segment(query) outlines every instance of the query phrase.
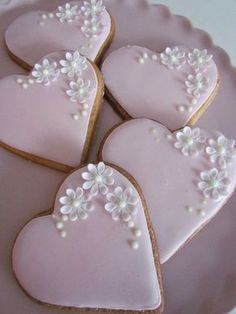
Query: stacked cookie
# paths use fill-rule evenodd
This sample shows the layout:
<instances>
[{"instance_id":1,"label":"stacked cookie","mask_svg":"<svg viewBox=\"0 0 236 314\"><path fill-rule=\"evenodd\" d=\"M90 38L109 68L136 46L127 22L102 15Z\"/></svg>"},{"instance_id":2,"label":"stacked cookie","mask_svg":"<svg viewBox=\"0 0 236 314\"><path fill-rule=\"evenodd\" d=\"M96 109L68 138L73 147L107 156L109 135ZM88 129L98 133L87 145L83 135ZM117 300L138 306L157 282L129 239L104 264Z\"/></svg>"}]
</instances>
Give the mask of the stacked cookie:
<instances>
[{"instance_id":1,"label":"stacked cookie","mask_svg":"<svg viewBox=\"0 0 236 314\"><path fill-rule=\"evenodd\" d=\"M236 165L234 141L225 137L222 133L193 126L212 101L220 84L217 66L212 55L205 49L190 49L181 45L167 48L158 53L142 47L134 46L124 47L115 51L100 62L114 35L114 22L101 1L92 0L67 3L51 12L30 12L17 18L7 29L5 39L9 56L31 72L27 75L13 75L1 79L0 88L4 102L0 109L2 119L0 125L1 146L22 157L62 172L72 172L63 181L57 192L51 212L42 212L23 227L16 238L12 256L13 268L17 281L29 296L40 302L60 307L106 311L161 312L164 304L161 274L161 266L217 213L233 193L236 182ZM110 130L102 142L96 162L91 163L88 156L96 130L95 125L100 111L104 87L104 80L109 101L126 122ZM97 68L98 59L101 71Z\"/></svg>"}]
</instances>

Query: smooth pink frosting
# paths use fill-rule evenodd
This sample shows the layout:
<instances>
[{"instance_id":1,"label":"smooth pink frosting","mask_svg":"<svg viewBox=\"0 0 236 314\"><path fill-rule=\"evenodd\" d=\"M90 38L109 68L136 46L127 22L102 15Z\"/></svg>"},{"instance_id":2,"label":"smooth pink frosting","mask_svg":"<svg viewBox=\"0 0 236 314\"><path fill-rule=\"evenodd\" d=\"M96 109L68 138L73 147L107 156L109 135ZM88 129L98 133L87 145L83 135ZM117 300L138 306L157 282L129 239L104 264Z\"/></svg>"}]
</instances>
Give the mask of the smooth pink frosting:
<instances>
[{"instance_id":1,"label":"smooth pink frosting","mask_svg":"<svg viewBox=\"0 0 236 314\"><path fill-rule=\"evenodd\" d=\"M184 156L179 149L174 148L174 142L168 140L166 136L171 134L167 128L154 121L146 119L136 119L125 123L113 130L106 140L102 152L102 157L105 161L114 163L128 171L139 183L145 196L152 220L157 236L160 250L161 262L164 263L191 237L217 213L234 191L236 180L236 164L235 160L227 166L227 171L230 181L227 196L218 201L208 200L206 204L203 203L203 194L198 188L198 183L200 181L200 173L218 166L209 161L205 152L199 153L197 157ZM202 129L200 132L208 138L216 138L219 133ZM199 215L198 209L204 210L205 216ZM192 213L187 212L187 206L192 207ZM154 128L156 133L152 134ZM154 139L158 137L158 142Z\"/></svg>"},{"instance_id":2,"label":"smooth pink frosting","mask_svg":"<svg viewBox=\"0 0 236 314\"><path fill-rule=\"evenodd\" d=\"M91 96L87 102L89 106L87 117L80 116L78 120L73 120L72 115L76 113L79 105L75 102L71 101L69 96L66 94L66 90L70 89L69 82L77 79L70 79L65 75L60 74L58 78L48 86L36 83L25 89L17 82L17 78L27 79L27 77L22 75L13 75L0 79L0 93L1 97L0 114L1 119L0 128L0 141L12 147L25 152L70 166L74 167L80 163L89 124L90 116L94 107L94 103L98 88L98 82L97 75L91 64L87 61L87 69L83 72L81 76L85 81L90 80L93 90ZM56 61L59 69L59 61L65 58L65 52L56 52L45 57L51 62ZM42 60L38 63L42 64Z\"/></svg>"},{"instance_id":3,"label":"smooth pink frosting","mask_svg":"<svg viewBox=\"0 0 236 314\"><path fill-rule=\"evenodd\" d=\"M131 310L140 310L153 309L159 307L161 303L160 288L155 266L150 238L143 207L140 198L137 207L138 212L134 220L142 232L139 242L140 246L136 251L129 246L129 241L132 236L131 231L124 222L112 220L111 215L105 211L104 206L106 199L104 195L97 195L92 200L94 208L86 221L66 222L67 237L61 238L55 226L55 222L51 215L44 216L33 219L22 229L16 240L13 251L13 269L19 282L29 295L42 302L62 306L85 308L101 308ZM54 210L54 214L58 214L61 206L58 199L65 194L66 189L81 186L84 181L81 177L82 172L86 171L86 166L72 173L64 182L57 193ZM131 182L118 171L114 169L113 176L115 180L114 186L121 186L125 188L132 188L135 192L135 196L140 197ZM112 192L112 186L108 189Z\"/></svg>"},{"instance_id":4,"label":"smooth pink frosting","mask_svg":"<svg viewBox=\"0 0 236 314\"><path fill-rule=\"evenodd\" d=\"M50 13L47 11L32 11L23 14L14 20L7 29L5 35L5 41L7 46L11 53L12 53L20 59L32 66L42 57L50 53L60 50L78 50L85 44L86 38L81 31L81 22L80 20L69 23L66 22L62 23L55 17L51 19L42 20L41 15ZM101 48L111 32L111 18L108 12L105 10L101 18L103 29L100 35L96 39L92 41L93 43L92 47L81 50L82 53L91 60L95 60ZM78 1L70 2L71 5L81 5L84 1ZM45 24L43 26L39 25L41 21ZM56 14L57 9L52 13Z\"/></svg>"},{"instance_id":5,"label":"smooth pink frosting","mask_svg":"<svg viewBox=\"0 0 236 314\"><path fill-rule=\"evenodd\" d=\"M170 129L175 130L185 125L206 101L216 87L218 76L218 71L215 63L212 59L206 68L204 75L210 80L206 90L198 99L191 112L186 111L182 112L178 112L178 106L182 105L186 106L190 104L191 98L186 89L185 82L189 74L195 74L187 63L179 69L169 69L161 63L159 54L146 48L135 46L127 46L114 51L106 58L102 66L102 71L105 83L109 91L115 99L132 118L146 118L155 119ZM144 60L143 64L139 64L139 59L144 53L148 54L149 58ZM159 60L152 60L151 57L155 54ZM191 51L182 47L186 52Z\"/></svg>"}]
</instances>

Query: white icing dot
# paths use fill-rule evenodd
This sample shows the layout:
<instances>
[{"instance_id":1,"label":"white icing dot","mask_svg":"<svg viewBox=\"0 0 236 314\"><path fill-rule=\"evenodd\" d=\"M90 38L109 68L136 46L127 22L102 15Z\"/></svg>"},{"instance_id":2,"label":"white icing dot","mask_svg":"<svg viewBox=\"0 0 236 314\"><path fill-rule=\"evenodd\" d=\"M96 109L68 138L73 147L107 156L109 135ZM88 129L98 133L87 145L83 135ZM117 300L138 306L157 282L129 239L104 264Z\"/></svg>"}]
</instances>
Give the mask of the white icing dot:
<instances>
[{"instance_id":1,"label":"white icing dot","mask_svg":"<svg viewBox=\"0 0 236 314\"><path fill-rule=\"evenodd\" d=\"M47 19L47 15L45 14L43 14L41 15L42 19L46 20Z\"/></svg>"},{"instance_id":2,"label":"white icing dot","mask_svg":"<svg viewBox=\"0 0 236 314\"><path fill-rule=\"evenodd\" d=\"M40 26L44 26L44 22L40 22L39 24Z\"/></svg>"},{"instance_id":3,"label":"white icing dot","mask_svg":"<svg viewBox=\"0 0 236 314\"><path fill-rule=\"evenodd\" d=\"M28 83L32 85L33 83L34 85L34 80L31 78L29 78L28 81Z\"/></svg>"},{"instance_id":4,"label":"white icing dot","mask_svg":"<svg viewBox=\"0 0 236 314\"><path fill-rule=\"evenodd\" d=\"M28 84L27 83L23 83L22 86L25 90L26 89L28 88Z\"/></svg>"},{"instance_id":5,"label":"white icing dot","mask_svg":"<svg viewBox=\"0 0 236 314\"><path fill-rule=\"evenodd\" d=\"M203 199L202 202L203 205L207 204L207 199Z\"/></svg>"},{"instance_id":6,"label":"white icing dot","mask_svg":"<svg viewBox=\"0 0 236 314\"><path fill-rule=\"evenodd\" d=\"M49 15L49 18L54 18L54 14L53 13L49 13L48 17Z\"/></svg>"},{"instance_id":7,"label":"white icing dot","mask_svg":"<svg viewBox=\"0 0 236 314\"><path fill-rule=\"evenodd\" d=\"M130 244L132 249L137 250L139 248L139 244L138 241L134 241L136 240L130 242Z\"/></svg>"},{"instance_id":8,"label":"white icing dot","mask_svg":"<svg viewBox=\"0 0 236 314\"><path fill-rule=\"evenodd\" d=\"M144 60L141 56L138 61L139 63L140 64L144 64Z\"/></svg>"},{"instance_id":9,"label":"white icing dot","mask_svg":"<svg viewBox=\"0 0 236 314\"><path fill-rule=\"evenodd\" d=\"M196 105L197 103L197 99L195 98L193 98L191 102L193 104L191 105Z\"/></svg>"},{"instance_id":10,"label":"white icing dot","mask_svg":"<svg viewBox=\"0 0 236 314\"><path fill-rule=\"evenodd\" d=\"M63 223L64 222L68 221L68 216L67 215L63 215L62 218Z\"/></svg>"},{"instance_id":11,"label":"white icing dot","mask_svg":"<svg viewBox=\"0 0 236 314\"><path fill-rule=\"evenodd\" d=\"M129 220L127 224L129 228L133 228L134 227L134 223L131 219L130 222Z\"/></svg>"},{"instance_id":12,"label":"white icing dot","mask_svg":"<svg viewBox=\"0 0 236 314\"><path fill-rule=\"evenodd\" d=\"M157 133L157 129L155 128L151 128L150 131L151 134L156 134Z\"/></svg>"},{"instance_id":13,"label":"white icing dot","mask_svg":"<svg viewBox=\"0 0 236 314\"><path fill-rule=\"evenodd\" d=\"M155 55L151 55L153 56L151 57L153 61L156 61L158 58L158 56L154 54Z\"/></svg>"},{"instance_id":14,"label":"white icing dot","mask_svg":"<svg viewBox=\"0 0 236 314\"><path fill-rule=\"evenodd\" d=\"M63 229L60 233L60 235L63 239L64 238L67 236L67 232L64 230Z\"/></svg>"},{"instance_id":15,"label":"white icing dot","mask_svg":"<svg viewBox=\"0 0 236 314\"><path fill-rule=\"evenodd\" d=\"M155 139L154 139L156 143L159 143L160 141L159 137L155 137Z\"/></svg>"},{"instance_id":16,"label":"white icing dot","mask_svg":"<svg viewBox=\"0 0 236 314\"><path fill-rule=\"evenodd\" d=\"M199 216L204 217L206 214L206 212L202 209L198 209L197 212Z\"/></svg>"},{"instance_id":17,"label":"white icing dot","mask_svg":"<svg viewBox=\"0 0 236 314\"><path fill-rule=\"evenodd\" d=\"M178 107L177 105L177 111L180 112L184 112L185 110L184 106L183 105L179 105Z\"/></svg>"},{"instance_id":18,"label":"white icing dot","mask_svg":"<svg viewBox=\"0 0 236 314\"><path fill-rule=\"evenodd\" d=\"M74 120L78 120L80 116L78 115L80 114L73 114L72 117Z\"/></svg>"},{"instance_id":19,"label":"white icing dot","mask_svg":"<svg viewBox=\"0 0 236 314\"><path fill-rule=\"evenodd\" d=\"M166 137L168 141L171 141L173 138L174 137L170 134L169 133Z\"/></svg>"},{"instance_id":20,"label":"white icing dot","mask_svg":"<svg viewBox=\"0 0 236 314\"><path fill-rule=\"evenodd\" d=\"M64 225L63 222L60 221L56 223L56 228L59 230L63 229Z\"/></svg>"},{"instance_id":21,"label":"white icing dot","mask_svg":"<svg viewBox=\"0 0 236 314\"><path fill-rule=\"evenodd\" d=\"M83 106L84 109L88 109L89 105L86 103L84 103Z\"/></svg>"},{"instance_id":22,"label":"white icing dot","mask_svg":"<svg viewBox=\"0 0 236 314\"><path fill-rule=\"evenodd\" d=\"M192 213L193 211L193 207L188 205L187 207L186 205L186 210L188 213Z\"/></svg>"},{"instance_id":23,"label":"white icing dot","mask_svg":"<svg viewBox=\"0 0 236 314\"><path fill-rule=\"evenodd\" d=\"M144 55L142 55L144 59L148 59L148 55L145 51L143 54Z\"/></svg>"},{"instance_id":24,"label":"white icing dot","mask_svg":"<svg viewBox=\"0 0 236 314\"><path fill-rule=\"evenodd\" d=\"M23 82L24 81L20 78L17 78L17 82L18 84L22 84Z\"/></svg>"},{"instance_id":25,"label":"white icing dot","mask_svg":"<svg viewBox=\"0 0 236 314\"><path fill-rule=\"evenodd\" d=\"M133 232L134 232L135 237L141 237L142 233L140 229L139 228L135 228Z\"/></svg>"},{"instance_id":26,"label":"white icing dot","mask_svg":"<svg viewBox=\"0 0 236 314\"><path fill-rule=\"evenodd\" d=\"M188 107L188 111L190 114L193 110L193 107L191 106Z\"/></svg>"},{"instance_id":27,"label":"white icing dot","mask_svg":"<svg viewBox=\"0 0 236 314\"><path fill-rule=\"evenodd\" d=\"M87 110L83 110L81 114L82 114L83 117L86 117L88 114Z\"/></svg>"}]
</instances>

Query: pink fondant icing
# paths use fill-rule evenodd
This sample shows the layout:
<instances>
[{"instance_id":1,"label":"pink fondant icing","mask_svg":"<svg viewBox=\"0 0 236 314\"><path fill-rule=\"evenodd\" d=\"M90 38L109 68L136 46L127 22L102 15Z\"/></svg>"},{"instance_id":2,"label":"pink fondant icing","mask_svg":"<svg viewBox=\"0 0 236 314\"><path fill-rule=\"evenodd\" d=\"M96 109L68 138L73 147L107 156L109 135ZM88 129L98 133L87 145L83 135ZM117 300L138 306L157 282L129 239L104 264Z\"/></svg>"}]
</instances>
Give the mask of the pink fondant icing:
<instances>
[{"instance_id":1,"label":"pink fondant icing","mask_svg":"<svg viewBox=\"0 0 236 314\"><path fill-rule=\"evenodd\" d=\"M160 284L158 280L149 233L142 204L137 191L128 179L118 171L113 168L113 176L115 180L114 187L119 186L132 188L139 199L137 207L137 214L134 221L142 231L142 235L139 239L140 247L136 250L132 250L128 243L133 234L124 222L112 220L111 216L104 208L106 197L100 194L92 199L94 210L89 215L88 219L84 221L66 222L67 237L61 238L55 226L55 222L52 215L43 216L31 220L21 231L16 240L13 251L13 269L19 282L29 295L38 300L46 303L63 306L82 308L136 310L157 309L161 303ZM74 189L82 185L84 181L81 177L82 172L87 171L85 166L70 175L64 182L57 193L53 215L59 214L60 207L59 198L65 195L66 189L70 188ZM108 188L112 192L113 187Z\"/></svg>"},{"instance_id":2,"label":"pink fondant icing","mask_svg":"<svg viewBox=\"0 0 236 314\"><path fill-rule=\"evenodd\" d=\"M153 225L157 235L160 251L160 257L162 263L166 262L191 237L217 213L234 191L236 180L236 160L234 159L232 163L227 165L227 171L230 182L228 189L228 194L219 201L215 201L210 199L205 203L203 194L198 188L198 183L200 181L200 173L218 166L209 161L207 154L203 151L196 156L184 156L179 149L174 148L174 142L168 140L166 136L171 134L167 128L156 122L146 119L136 119L125 123L113 130L106 140L103 147L102 153L102 157L105 161L114 163L128 171L139 183L145 196L152 220ZM215 138L219 133L201 129L201 133L208 138ZM191 213L188 212L190 206Z\"/></svg>"},{"instance_id":3,"label":"pink fondant icing","mask_svg":"<svg viewBox=\"0 0 236 314\"><path fill-rule=\"evenodd\" d=\"M212 59L203 73L210 80L206 90L197 100L196 104L194 104L191 112L187 111L188 106L191 102L191 97L187 93L185 84L188 74L194 74L193 70L187 63L179 69L171 70L161 63L159 54L146 48L135 46L127 46L119 49L111 53L105 60L102 67L102 71L105 83L109 91L115 99L130 116L134 118L146 118L155 119L173 131L184 126L206 101L215 89L218 81L218 73L216 65ZM150 58L143 59L143 64L138 63L145 52ZM183 106L187 109L182 112L178 111L178 106ZM157 56L157 60L151 60L153 55ZM191 50L181 47L187 52Z\"/></svg>"},{"instance_id":4,"label":"pink fondant icing","mask_svg":"<svg viewBox=\"0 0 236 314\"><path fill-rule=\"evenodd\" d=\"M83 45L86 44L86 38L81 31L81 19L68 23L67 22L61 23L55 16L59 9L55 9L54 14L54 18L48 18L44 21L41 16L44 14L47 15L51 12L43 11L32 11L24 14L15 19L8 27L5 34L5 41L9 51L32 67L40 58L55 51L62 50L80 50ZM90 59L95 60L103 45L110 35L111 29L111 18L106 9L101 17L101 20L103 27L101 34L96 39L92 40L92 47L87 47L81 50L80 52ZM83 0L70 2L71 5L83 5ZM43 26L39 24L43 22Z\"/></svg>"},{"instance_id":5,"label":"pink fondant icing","mask_svg":"<svg viewBox=\"0 0 236 314\"><path fill-rule=\"evenodd\" d=\"M79 106L76 102L72 102L66 92L69 88L69 81L77 78L70 79L67 75L60 74L56 81L52 82L48 87L37 83L31 84L25 89L17 81L17 79L27 80L29 77L21 75L13 75L0 79L0 95L1 99L0 112L1 121L0 126L0 141L12 147L27 153L74 167L80 163L88 129L91 114L94 108L95 99L99 88L97 75L92 65L87 61L87 69L80 75L85 81L90 80L93 90L91 96L88 101L88 113L86 117L80 116L78 120L74 120L71 116L77 112ZM65 52L56 52L45 57L51 62L56 61L58 65L60 69L59 61L65 58ZM42 60L38 63L42 64Z\"/></svg>"}]
</instances>

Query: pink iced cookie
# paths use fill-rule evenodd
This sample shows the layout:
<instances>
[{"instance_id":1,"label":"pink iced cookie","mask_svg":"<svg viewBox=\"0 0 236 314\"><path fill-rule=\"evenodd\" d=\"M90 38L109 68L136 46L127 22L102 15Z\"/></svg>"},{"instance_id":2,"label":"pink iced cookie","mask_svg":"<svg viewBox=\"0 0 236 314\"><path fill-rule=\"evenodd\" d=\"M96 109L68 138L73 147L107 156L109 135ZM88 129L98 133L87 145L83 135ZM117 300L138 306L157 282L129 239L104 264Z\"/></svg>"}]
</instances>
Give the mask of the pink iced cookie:
<instances>
[{"instance_id":1,"label":"pink iced cookie","mask_svg":"<svg viewBox=\"0 0 236 314\"><path fill-rule=\"evenodd\" d=\"M86 1L77 1L71 2L57 8L53 12L37 11L28 12L18 17L8 28L5 35L5 41L10 54L16 61L26 68L30 68L40 59L44 56L55 51L64 50L78 50L89 59L97 62L111 42L114 35L114 23L111 17L107 11L101 0L90 0Z\"/></svg>"},{"instance_id":2,"label":"pink iced cookie","mask_svg":"<svg viewBox=\"0 0 236 314\"><path fill-rule=\"evenodd\" d=\"M165 48L167 49L159 54L152 51L146 48L134 46L130 46L121 48L111 53L105 60L102 67L103 74L108 96L117 110L121 113L124 118L146 118L155 119L170 129L175 130L188 124L194 124L213 99L217 91L219 83L218 73L216 65L207 50L189 49L182 47Z\"/></svg>"},{"instance_id":3,"label":"pink iced cookie","mask_svg":"<svg viewBox=\"0 0 236 314\"><path fill-rule=\"evenodd\" d=\"M31 160L60 170L67 171L77 166L85 160L93 133L94 128L103 94L103 82L100 74L95 65L90 62L84 57L77 52L56 52L45 57L36 64L29 76L19 75L11 75L0 80L0 96L1 100L0 111L0 145L18 154Z\"/></svg>"},{"instance_id":4,"label":"pink iced cookie","mask_svg":"<svg viewBox=\"0 0 236 314\"><path fill-rule=\"evenodd\" d=\"M235 189L236 179L236 151L234 146L235 141L226 139L221 133L206 130L195 127L186 127L172 134L167 128L154 121L146 119L136 119L122 124L110 132L103 145L100 157L107 162L111 162L128 171L139 183L144 194L155 231L157 235L160 252L161 263L165 262L214 216L222 207L230 197Z\"/></svg>"},{"instance_id":5,"label":"pink iced cookie","mask_svg":"<svg viewBox=\"0 0 236 314\"><path fill-rule=\"evenodd\" d=\"M30 221L20 232L14 245L12 259L14 272L19 283L30 296L41 302L57 306L79 308L120 310L141 311L155 310L156 314L162 311L162 289L156 245L147 211L143 197L135 181L130 182L125 172L101 162L95 165L90 164L75 171L65 180L57 193L52 215L39 216Z\"/></svg>"}]
</instances>

